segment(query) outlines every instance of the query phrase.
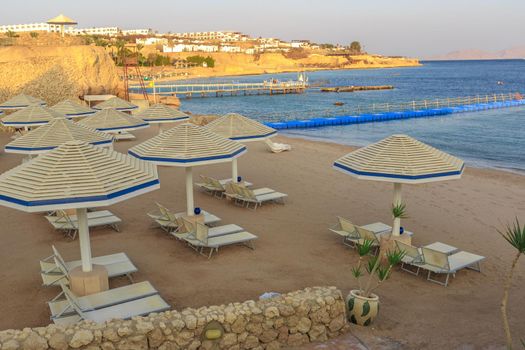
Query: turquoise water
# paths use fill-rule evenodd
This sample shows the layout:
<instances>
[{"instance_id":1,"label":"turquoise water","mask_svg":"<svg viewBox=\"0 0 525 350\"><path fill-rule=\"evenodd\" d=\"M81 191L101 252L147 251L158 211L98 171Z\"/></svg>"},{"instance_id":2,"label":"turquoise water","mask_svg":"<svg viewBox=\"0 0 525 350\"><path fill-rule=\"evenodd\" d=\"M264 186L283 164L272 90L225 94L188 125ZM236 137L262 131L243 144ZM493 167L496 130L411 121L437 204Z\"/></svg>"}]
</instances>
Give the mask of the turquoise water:
<instances>
[{"instance_id":1,"label":"turquoise water","mask_svg":"<svg viewBox=\"0 0 525 350\"><path fill-rule=\"evenodd\" d=\"M305 119L317 116L328 116L345 115L345 106L367 105L373 103L398 102L416 100L515 92L525 92L525 60L425 62L422 67L391 69L323 71L308 73L311 85L335 86L344 85L392 85L396 88L392 90L346 93L322 93L315 89L299 95L255 96L183 99L181 109L197 113L221 114L235 112L263 121L286 119ZM404 133L464 159L468 165L506 169L525 173L525 107L519 107L428 118L389 121L376 123L281 131L281 134L359 146L374 142L394 133ZM209 79L205 81L258 81L271 78L282 80L295 79L296 73ZM334 102L342 102L346 105L342 107L334 106Z\"/></svg>"}]
</instances>

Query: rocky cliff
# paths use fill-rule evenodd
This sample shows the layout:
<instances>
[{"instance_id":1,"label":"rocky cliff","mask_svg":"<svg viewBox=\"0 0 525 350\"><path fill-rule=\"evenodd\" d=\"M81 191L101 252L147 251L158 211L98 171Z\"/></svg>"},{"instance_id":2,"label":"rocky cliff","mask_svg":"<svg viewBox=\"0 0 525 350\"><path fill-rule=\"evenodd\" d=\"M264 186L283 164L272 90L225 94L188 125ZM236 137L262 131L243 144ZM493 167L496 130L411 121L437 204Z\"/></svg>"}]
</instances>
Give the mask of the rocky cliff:
<instances>
[{"instance_id":1,"label":"rocky cliff","mask_svg":"<svg viewBox=\"0 0 525 350\"><path fill-rule=\"evenodd\" d=\"M119 84L117 68L108 54L101 47L85 46L16 46L0 47L0 101L14 94L22 92L45 99L50 105L66 98L75 97L87 94L115 93Z\"/></svg>"}]
</instances>

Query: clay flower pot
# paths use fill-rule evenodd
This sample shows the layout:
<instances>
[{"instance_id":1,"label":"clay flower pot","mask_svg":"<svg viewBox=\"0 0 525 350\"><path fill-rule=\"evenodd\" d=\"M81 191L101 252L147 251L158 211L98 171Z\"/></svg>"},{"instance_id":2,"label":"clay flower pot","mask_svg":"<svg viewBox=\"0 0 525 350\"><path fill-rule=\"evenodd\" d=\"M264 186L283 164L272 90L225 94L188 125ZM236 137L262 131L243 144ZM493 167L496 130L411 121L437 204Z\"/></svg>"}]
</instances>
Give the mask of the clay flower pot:
<instances>
[{"instance_id":1,"label":"clay flower pot","mask_svg":"<svg viewBox=\"0 0 525 350\"><path fill-rule=\"evenodd\" d=\"M376 317L378 313L379 307L379 297L372 293L370 298L364 297L359 295L359 290L351 290L346 299L347 313L348 320L353 323L363 326L367 326L371 324Z\"/></svg>"}]
</instances>

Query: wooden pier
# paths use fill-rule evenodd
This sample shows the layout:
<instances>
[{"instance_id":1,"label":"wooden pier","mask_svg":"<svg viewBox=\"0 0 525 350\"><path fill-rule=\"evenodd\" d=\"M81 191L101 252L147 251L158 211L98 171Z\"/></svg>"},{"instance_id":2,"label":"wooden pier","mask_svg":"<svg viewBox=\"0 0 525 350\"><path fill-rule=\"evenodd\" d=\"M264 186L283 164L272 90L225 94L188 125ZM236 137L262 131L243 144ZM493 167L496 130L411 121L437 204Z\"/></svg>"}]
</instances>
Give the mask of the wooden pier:
<instances>
[{"instance_id":1,"label":"wooden pier","mask_svg":"<svg viewBox=\"0 0 525 350\"><path fill-rule=\"evenodd\" d=\"M154 86L148 88L148 94L164 96L173 96L190 98L195 97L218 97L244 95L256 95L267 94L271 95L278 94L294 94L303 93L309 85L303 81L262 81L264 82L244 83L235 82L221 83L201 83L169 84L154 84ZM140 88L139 86L130 86L130 92L134 92Z\"/></svg>"}]
</instances>

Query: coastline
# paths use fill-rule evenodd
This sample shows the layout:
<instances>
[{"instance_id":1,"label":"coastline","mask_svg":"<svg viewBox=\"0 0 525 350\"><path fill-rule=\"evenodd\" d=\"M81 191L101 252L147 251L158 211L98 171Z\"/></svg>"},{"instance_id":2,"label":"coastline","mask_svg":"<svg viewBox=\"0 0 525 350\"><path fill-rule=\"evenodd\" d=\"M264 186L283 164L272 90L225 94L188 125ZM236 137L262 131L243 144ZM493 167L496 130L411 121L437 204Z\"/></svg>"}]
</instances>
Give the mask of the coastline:
<instances>
[{"instance_id":1,"label":"coastline","mask_svg":"<svg viewBox=\"0 0 525 350\"><path fill-rule=\"evenodd\" d=\"M207 68L199 67L188 69L178 69L166 66L160 67L140 67L143 75L151 74L184 73L189 73L184 76L163 77L154 79L157 82L161 82L196 79L231 76L239 76L269 74L289 73L307 71L342 70L369 69L380 69L414 67L419 67L424 65L417 59L390 57L386 57L371 55L359 55L359 59L351 62L343 61L340 57L336 57L319 55L311 55L307 58L301 59L292 59L286 58L281 55L271 54L264 54L258 61L249 55L239 54L230 54L226 55L216 54L210 54L216 61L216 66L212 68ZM179 55L176 57L184 57L189 55ZM135 84L138 80L129 80Z\"/></svg>"}]
</instances>

